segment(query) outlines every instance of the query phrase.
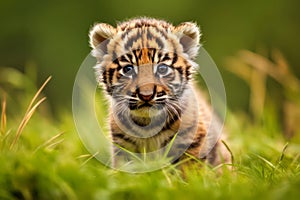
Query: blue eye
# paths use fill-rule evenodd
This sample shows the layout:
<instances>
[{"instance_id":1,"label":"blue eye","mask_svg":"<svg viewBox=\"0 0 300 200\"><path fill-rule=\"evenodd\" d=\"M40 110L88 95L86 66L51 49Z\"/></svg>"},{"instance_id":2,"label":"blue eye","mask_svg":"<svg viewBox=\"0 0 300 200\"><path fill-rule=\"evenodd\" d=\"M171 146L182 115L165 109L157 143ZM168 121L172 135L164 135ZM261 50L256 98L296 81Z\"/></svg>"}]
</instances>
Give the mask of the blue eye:
<instances>
[{"instance_id":1,"label":"blue eye","mask_svg":"<svg viewBox=\"0 0 300 200\"><path fill-rule=\"evenodd\" d=\"M158 66L157 67L157 73L160 75L167 75L169 72L169 66L165 65L166 64L162 64Z\"/></svg>"},{"instance_id":2,"label":"blue eye","mask_svg":"<svg viewBox=\"0 0 300 200\"><path fill-rule=\"evenodd\" d=\"M122 70L123 70L123 74L127 76L132 76L130 75L134 74L134 66L130 65L125 65L127 66L124 66Z\"/></svg>"}]
</instances>

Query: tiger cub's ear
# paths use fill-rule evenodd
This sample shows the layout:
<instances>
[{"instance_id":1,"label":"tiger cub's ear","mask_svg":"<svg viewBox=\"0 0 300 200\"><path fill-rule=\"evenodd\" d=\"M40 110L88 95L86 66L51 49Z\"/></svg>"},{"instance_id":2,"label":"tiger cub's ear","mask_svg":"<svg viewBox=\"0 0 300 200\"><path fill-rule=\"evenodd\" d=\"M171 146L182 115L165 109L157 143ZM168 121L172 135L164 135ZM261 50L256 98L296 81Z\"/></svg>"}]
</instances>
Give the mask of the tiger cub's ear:
<instances>
[{"instance_id":1,"label":"tiger cub's ear","mask_svg":"<svg viewBox=\"0 0 300 200\"><path fill-rule=\"evenodd\" d=\"M179 41L183 48L184 53L186 53L190 58L194 60L196 57L197 56L200 45L199 43L201 34L200 33L199 27L194 23L190 22L185 22L180 24L174 28L174 34L178 37Z\"/></svg>"},{"instance_id":2,"label":"tiger cub's ear","mask_svg":"<svg viewBox=\"0 0 300 200\"><path fill-rule=\"evenodd\" d=\"M113 37L116 33L116 29L112 26L108 24L104 23L99 23L101 24L96 24L91 30L89 35L90 39L90 44L93 49L95 49L99 47L103 50L102 47L106 46L109 39L113 38ZM101 44L103 41L105 44L106 45ZM99 46L100 44L100 47Z\"/></svg>"}]
</instances>

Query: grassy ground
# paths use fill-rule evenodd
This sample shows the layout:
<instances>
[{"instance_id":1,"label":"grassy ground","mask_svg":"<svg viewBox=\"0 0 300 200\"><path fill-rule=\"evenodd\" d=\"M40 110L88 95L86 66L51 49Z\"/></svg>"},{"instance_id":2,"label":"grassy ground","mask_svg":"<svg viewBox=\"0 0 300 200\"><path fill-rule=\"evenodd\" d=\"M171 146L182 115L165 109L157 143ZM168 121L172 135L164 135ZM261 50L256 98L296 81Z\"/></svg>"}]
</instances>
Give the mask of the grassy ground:
<instances>
[{"instance_id":1,"label":"grassy ground","mask_svg":"<svg viewBox=\"0 0 300 200\"><path fill-rule=\"evenodd\" d=\"M196 173L191 171L184 180L178 175L178 171L171 166L154 172L141 174L132 174L115 171L104 166L90 155L85 149L81 143L75 129L71 113L66 113L61 115L59 122L48 116L45 106L47 102L42 103L35 111L35 105L39 105L40 96L32 101L32 105L28 107L31 102L30 98L25 98L17 107L12 103L15 96L7 94L6 102L2 97L0 147L0 199L119 199L202 199L298 199L300 194L300 145L285 140L277 123L271 112L265 114L262 123L252 123L246 115L228 113L226 122L229 134L228 143L234 157L234 168L232 172L226 170L222 176L218 176L216 170L206 167ZM34 92L27 95L33 97Z\"/></svg>"}]
</instances>

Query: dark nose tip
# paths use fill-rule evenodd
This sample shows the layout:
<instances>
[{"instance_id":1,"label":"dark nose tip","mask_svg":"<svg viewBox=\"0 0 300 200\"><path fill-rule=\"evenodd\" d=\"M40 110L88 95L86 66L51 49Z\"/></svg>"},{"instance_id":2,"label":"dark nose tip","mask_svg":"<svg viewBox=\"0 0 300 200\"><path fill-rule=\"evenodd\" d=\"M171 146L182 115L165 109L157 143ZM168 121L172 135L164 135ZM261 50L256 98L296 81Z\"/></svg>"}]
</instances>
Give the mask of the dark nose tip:
<instances>
[{"instance_id":1,"label":"dark nose tip","mask_svg":"<svg viewBox=\"0 0 300 200\"><path fill-rule=\"evenodd\" d=\"M139 99L141 99L143 101L151 101L154 97L155 93L154 90L155 92L155 87L143 86L139 88L137 88L137 92Z\"/></svg>"},{"instance_id":2,"label":"dark nose tip","mask_svg":"<svg viewBox=\"0 0 300 200\"><path fill-rule=\"evenodd\" d=\"M138 95L141 100L146 102L152 100L154 95L152 94L148 94L146 95L142 94L138 94Z\"/></svg>"}]
</instances>

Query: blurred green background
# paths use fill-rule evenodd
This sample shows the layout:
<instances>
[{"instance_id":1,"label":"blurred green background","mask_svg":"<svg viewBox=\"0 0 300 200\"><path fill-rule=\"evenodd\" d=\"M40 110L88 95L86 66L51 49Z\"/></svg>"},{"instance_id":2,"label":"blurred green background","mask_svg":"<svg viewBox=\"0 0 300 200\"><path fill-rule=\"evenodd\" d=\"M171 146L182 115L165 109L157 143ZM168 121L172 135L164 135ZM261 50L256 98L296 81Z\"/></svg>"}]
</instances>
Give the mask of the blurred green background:
<instances>
[{"instance_id":1,"label":"blurred green background","mask_svg":"<svg viewBox=\"0 0 300 200\"><path fill-rule=\"evenodd\" d=\"M299 199L300 173L300 125L300 60L298 55L300 47L300 0L262 0L242 1L238 0L224 1L200 0L162 0L142 1L124 0L98 1L94 0L74 1L0 0L0 168L0 199L173 199L204 199L208 197L214 199ZM78 137L71 109L73 83L78 69L90 51L88 40L88 31L95 22L114 23L137 16L148 16L166 19L176 25L184 21L193 21L199 24L203 33L202 44L217 64L223 77L226 89L228 105L226 124L228 135L228 145L233 154L234 160L233 164L234 174L225 170L222 176L218 173L221 166L215 168L205 167L200 172L184 174L184 181L178 169L172 165L158 171L144 174L134 174L120 173L103 166L93 158L102 154L102 145L98 146L99 138L89 131L83 131L93 140L86 150L83 136ZM107 111L104 104L95 104L100 126L106 128ZM50 74L52 78L40 95L32 100L38 89ZM101 103L102 97L100 91L94 100ZM47 96L47 101L39 105L43 96ZM100 148L97 153L87 150L92 148ZM90 121L90 117L85 117L84 124L87 128L85 120Z\"/></svg>"},{"instance_id":2,"label":"blurred green background","mask_svg":"<svg viewBox=\"0 0 300 200\"><path fill-rule=\"evenodd\" d=\"M300 46L300 21L300 0L262 0L242 1L237 0L229 1L191 0L160 0L144 1L122 0L100 1L93 0L79 1L36 1L32 0L22 1L12 0L8 1L0 0L0 66L17 68L22 71L30 70L37 71L37 82L39 86L50 74L53 78L46 91L50 103L55 111L71 108L71 100L72 88L76 73L80 65L90 51L88 43L88 31L95 22L105 22L113 24L119 21L138 16L146 16L162 18L176 24L185 21L195 21L200 25L203 33L202 43L215 61L220 69L224 79L227 92L228 104L231 109L248 109L249 89L245 83L224 68L226 57L235 55L237 51L243 49L256 50L261 47L268 49L277 48L284 54L296 74L300 74L298 50Z\"/></svg>"}]
</instances>

